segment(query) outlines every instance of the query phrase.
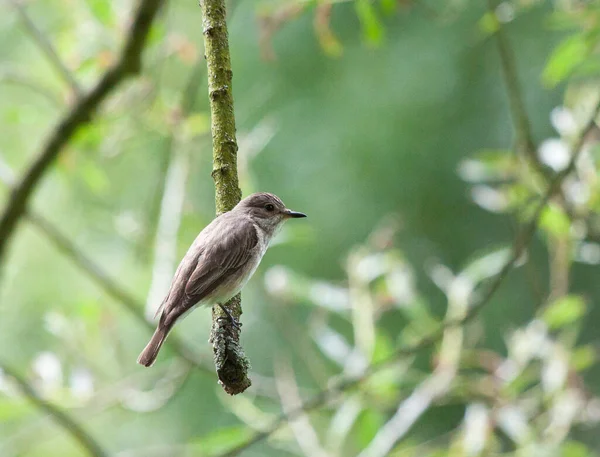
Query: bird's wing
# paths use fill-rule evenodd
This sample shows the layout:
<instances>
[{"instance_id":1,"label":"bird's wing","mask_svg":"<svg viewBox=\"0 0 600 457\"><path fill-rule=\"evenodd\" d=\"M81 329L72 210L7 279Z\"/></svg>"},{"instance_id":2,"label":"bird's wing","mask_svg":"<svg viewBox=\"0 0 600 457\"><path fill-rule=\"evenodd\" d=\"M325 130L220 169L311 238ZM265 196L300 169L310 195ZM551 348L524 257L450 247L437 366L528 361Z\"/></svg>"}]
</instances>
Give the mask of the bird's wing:
<instances>
[{"instance_id":1,"label":"bird's wing","mask_svg":"<svg viewBox=\"0 0 600 457\"><path fill-rule=\"evenodd\" d=\"M228 278L248 262L258 242L258 234L250 220L242 220L232 224L218 224L213 228L215 235L205 240L205 244L199 248L199 253L195 267L188 278L182 278L181 285L184 289L181 299L165 310L169 320L177 318L190 309L196 304L208 296L222 284L224 279ZM220 231L225 225L229 229L226 231Z\"/></svg>"}]
</instances>

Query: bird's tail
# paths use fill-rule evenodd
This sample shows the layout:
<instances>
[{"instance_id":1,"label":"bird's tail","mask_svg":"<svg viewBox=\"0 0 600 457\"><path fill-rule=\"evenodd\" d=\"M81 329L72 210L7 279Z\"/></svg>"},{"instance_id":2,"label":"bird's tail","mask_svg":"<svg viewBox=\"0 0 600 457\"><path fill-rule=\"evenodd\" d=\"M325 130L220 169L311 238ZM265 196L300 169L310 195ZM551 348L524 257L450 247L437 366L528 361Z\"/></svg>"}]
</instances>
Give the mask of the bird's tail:
<instances>
[{"instance_id":1,"label":"bird's tail","mask_svg":"<svg viewBox=\"0 0 600 457\"><path fill-rule=\"evenodd\" d=\"M164 325L160 322L150 341L141 353L137 361L140 364L144 366L149 367L154 363L157 356L162 345L166 339L173 325Z\"/></svg>"}]
</instances>

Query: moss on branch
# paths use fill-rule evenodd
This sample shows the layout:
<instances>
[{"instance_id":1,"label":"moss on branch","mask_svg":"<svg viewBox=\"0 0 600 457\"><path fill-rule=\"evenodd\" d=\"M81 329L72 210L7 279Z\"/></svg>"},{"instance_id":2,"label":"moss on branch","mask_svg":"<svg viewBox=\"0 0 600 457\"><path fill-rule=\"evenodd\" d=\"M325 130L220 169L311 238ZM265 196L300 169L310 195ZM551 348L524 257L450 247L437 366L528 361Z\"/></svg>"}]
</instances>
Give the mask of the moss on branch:
<instances>
[{"instance_id":1,"label":"moss on branch","mask_svg":"<svg viewBox=\"0 0 600 457\"><path fill-rule=\"evenodd\" d=\"M213 168L212 175L215 185L216 211L218 215L232 209L241 200L241 191L239 187L237 169L237 144L232 89L232 76L226 19L225 0L200 0L205 50L208 72L208 88L211 111L211 126L213 145ZM232 395L241 393L251 385L248 373L250 365L239 342L240 331L232 325L227 316L220 307L216 306L213 309L213 321L210 340L213 346L215 367L221 384L226 392ZM242 313L240 294L224 305L238 321Z\"/></svg>"}]
</instances>

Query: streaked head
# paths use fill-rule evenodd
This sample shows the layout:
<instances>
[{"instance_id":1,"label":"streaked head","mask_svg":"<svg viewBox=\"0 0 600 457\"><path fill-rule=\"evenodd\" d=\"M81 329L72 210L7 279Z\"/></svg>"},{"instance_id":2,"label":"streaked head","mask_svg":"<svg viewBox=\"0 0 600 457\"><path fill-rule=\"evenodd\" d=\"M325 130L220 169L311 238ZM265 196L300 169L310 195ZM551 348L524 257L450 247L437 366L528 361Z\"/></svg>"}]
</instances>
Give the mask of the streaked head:
<instances>
[{"instance_id":1,"label":"streaked head","mask_svg":"<svg viewBox=\"0 0 600 457\"><path fill-rule=\"evenodd\" d=\"M284 222L288 219L293 218L299 218L306 217L305 214L288 209L284 204L280 198L273 194L261 192L252 194L240 201L235 208L236 211L242 211L250 216L254 221L258 225L266 231L272 232Z\"/></svg>"}]
</instances>

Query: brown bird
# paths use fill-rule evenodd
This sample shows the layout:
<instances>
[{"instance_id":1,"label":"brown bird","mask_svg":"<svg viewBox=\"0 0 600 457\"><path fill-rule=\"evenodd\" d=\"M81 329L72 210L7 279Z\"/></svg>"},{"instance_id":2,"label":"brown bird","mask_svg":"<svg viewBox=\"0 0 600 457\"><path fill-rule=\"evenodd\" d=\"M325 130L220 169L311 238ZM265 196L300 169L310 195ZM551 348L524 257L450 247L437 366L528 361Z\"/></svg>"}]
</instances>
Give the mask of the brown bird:
<instances>
[{"instance_id":1,"label":"brown bird","mask_svg":"<svg viewBox=\"0 0 600 457\"><path fill-rule=\"evenodd\" d=\"M156 312L161 314L157 328L150 341L138 358L138 363L147 367L153 364L163 343L176 322L197 306L218 304L229 317L234 325L238 325L232 315L223 305L241 290L256 270L271 241L287 219L306 217L305 214L289 210L277 196L269 193L255 193L240 201L232 210L217 217L201 231L178 266L167 295Z\"/></svg>"}]
</instances>

